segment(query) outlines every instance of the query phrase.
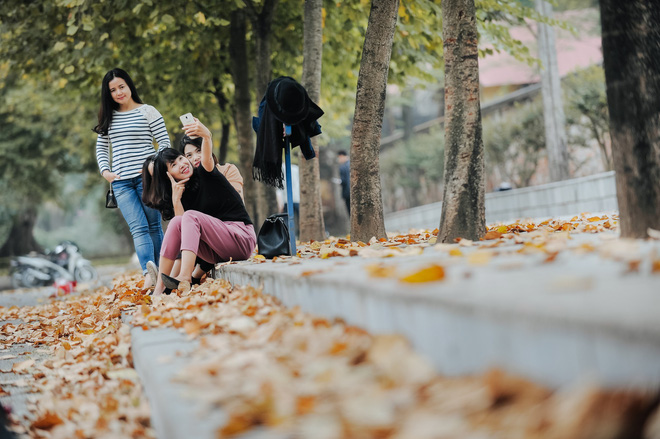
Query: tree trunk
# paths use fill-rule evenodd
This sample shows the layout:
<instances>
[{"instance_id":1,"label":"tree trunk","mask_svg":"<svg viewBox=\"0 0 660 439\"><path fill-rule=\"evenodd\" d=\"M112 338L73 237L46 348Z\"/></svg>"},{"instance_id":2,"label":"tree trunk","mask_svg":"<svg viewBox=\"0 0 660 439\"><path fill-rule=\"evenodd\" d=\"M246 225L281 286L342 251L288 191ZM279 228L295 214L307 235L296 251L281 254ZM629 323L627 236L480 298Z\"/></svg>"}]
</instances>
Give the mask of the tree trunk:
<instances>
[{"instance_id":1,"label":"tree trunk","mask_svg":"<svg viewBox=\"0 0 660 439\"><path fill-rule=\"evenodd\" d=\"M279 0L265 0L261 12L252 16L252 20L256 38L255 47L256 57L256 90L259 101L263 96L271 79L272 70L271 63L271 46L272 26L275 10Z\"/></svg>"},{"instance_id":2,"label":"tree trunk","mask_svg":"<svg viewBox=\"0 0 660 439\"><path fill-rule=\"evenodd\" d=\"M384 223L379 163L380 144L388 73L391 56L394 31L396 26L399 0L372 0L371 8L364 43L357 86L356 103L351 139L351 185L350 197L351 215L351 240L368 242L372 237L387 238Z\"/></svg>"},{"instance_id":3,"label":"tree trunk","mask_svg":"<svg viewBox=\"0 0 660 439\"><path fill-rule=\"evenodd\" d=\"M232 12L230 28L230 49L231 71L235 88L234 95L234 119L239 147L239 162L238 166L244 180L244 194L245 206L257 230L263 219L259 217L257 206L257 193L255 181L252 176L252 166L254 154L254 148L251 121L251 104L250 85L246 38L246 19L244 11L239 9Z\"/></svg>"},{"instance_id":4,"label":"tree trunk","mask_svg":"<svg viewBox=\"0 0 660 439\"><path fill-rule=\"evenodd\" d=\"M260 13L253 15L252 20L253 26L255 30L255 46L256 58L255 63L257 98L258 102L263 97L271 79L272 71L270 58L271 54L270 44L272 33L273 23L273 19L278 0L265 0L265 1ZM277 212L277 198L274 187L259 182L257 183L259 216L263 221L270 215Z\"/></svg>"},{"instance_id":5,"label":"tree trunk","mask_svg":"<svg viewBox=\"0 0 660 439\"><path fill-rule=\"evenodd\" d=\"M228 150L229 138L231 123L223 121L221 129L221 137L219 146L219 150L218 159L221 164L225 164Z\"/></svg>"},{"instance_id":6,"label":"tree trunk","mask_svg":"<svg viewBox=\"0 0 660 439\"><path fill-rule=\"evenodd\" d=\"M616 175L617 196L620 216L621 236L627 238L647 238L647 228L660 229L660 33L660 5L657 1L634 0L626 1L600 0L603 50L613 158Z\"/></svg>"},{"instance_id":7,"label":"tree trunk","mask_svg":"<svg viewBox=\"0 0 660 439\"><path fill-rule=\"evenodd\" d=\"M539 51L539 56L543 65L543 71L541 72L542 84L543 111L545 127L545 135L550 177L552 181L560 181L570 178L568 165L569 161L567 146L567 137L565 125L565 119L562 101L560 80L558 68L554 29L550 25L539 23L537 36ZM552 18L552 7L546 0L536 0L536 7L541 15Z\"/></svg>"},{"instance_id":8,"label":"tree trunk","mask_svg":"<svg viewBox=\"0 0 660 439\"><path fill-rule=\"evenodd\" d=\"M224 164L226 160L228 145L231 124L225 118L227 111L227 107L229 103L227 98L223 91L219 78L215 77L213 81L215 89L213 93L219 106L222 119L221 134L218 153L218 161L222 164Z\"/></svg>"},{"instance_id":9,"label":"tree trunk","mask_svg":"<svg viewBox=\"0 0 660 439\"><path fill-rule=\"evenodd\" d=\"M325 239L325 227L321 197L320 182L320 170L317 137L313 137L311 142L317 153L317 157L306 161L299 150L300 188L300 217L299 221L300 229L300 240L304 242L312 240L320 241ZM320 95L322 64L322 0L305 0L304 12L303 65L302 85L307 91L311 100L318 103Z\"/></svg>"},{"instance_id":10,"label":"tree trunk","mask_svg":"<svg viewBox=\"0 0 660 439\"><path fill-rule=\"evenodd\" d=\"M480 108L478 58L478 39L474 0L443 0L443 30L445 69L445 161L444 192L441 217L437 242L442 243L452 242L457 238L478 239L485 234L484 152Z\"/></svg>"},{"instance_id":11,"label":"tree trunk","mask_svg":"<svg viewBox=\"0 0 660 439\"><path fill-rule=\"evenodd\" d=\"M33 234L34 225L35 225L38 213L36 207L29 206L17 213L13 218L13 223L9 234L7 240L0 249L0 257L7 257L24 255L32 251L44 252L42 248L35 240Z\"/></svg>"}]
</instances>

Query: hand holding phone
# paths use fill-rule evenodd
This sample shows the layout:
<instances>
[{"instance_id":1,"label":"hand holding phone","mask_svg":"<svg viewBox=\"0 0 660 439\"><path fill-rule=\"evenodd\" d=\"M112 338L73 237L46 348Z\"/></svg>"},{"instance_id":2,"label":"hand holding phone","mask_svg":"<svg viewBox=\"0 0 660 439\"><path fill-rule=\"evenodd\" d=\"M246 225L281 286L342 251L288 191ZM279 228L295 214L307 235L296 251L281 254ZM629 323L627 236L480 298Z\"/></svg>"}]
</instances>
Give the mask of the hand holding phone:
<instances>
[{"instance_id":1,"label":"hand holding phone","mask_svg":"<svg viewBox=\"0 0 660 439\"><path fill-rule=\"evenodd\" d=\"M182 123L184 126L190 124L194 123L194 118L192 114L191 113L187 113L179 117Z\"/></svg>"}]
</instances>

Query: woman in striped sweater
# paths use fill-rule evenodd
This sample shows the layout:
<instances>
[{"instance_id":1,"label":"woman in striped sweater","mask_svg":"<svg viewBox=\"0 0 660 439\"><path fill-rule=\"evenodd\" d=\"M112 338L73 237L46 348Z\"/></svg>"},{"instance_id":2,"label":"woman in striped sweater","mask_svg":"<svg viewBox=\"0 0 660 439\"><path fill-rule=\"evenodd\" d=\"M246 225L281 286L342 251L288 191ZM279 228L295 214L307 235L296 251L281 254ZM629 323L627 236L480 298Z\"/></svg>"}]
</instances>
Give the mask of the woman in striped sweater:
<instances>
[{"instance_id":1,"label":"woman in striped sweater","mask_svg":"<svg viewBox=\"0 0 660 439\"><path fill-rule=\"evenodd\" d=\"M170 146L170 140L161 114L153 107L142 102L131 78L124 70L116 68L109 71L103 79L101 91L101 105L98 117L98 124L93 130L98 134L96 146L96 156L101 174L112 186L119 207L129 227L143 274L147 274L147 261L158 262L163 236L160 212L147 206L142 201L142 167L146 159L154 154L153 138L158 143L159 151ZM149 289L155 281L146 275L144 287Z\"/></svg>"}]
</instances>

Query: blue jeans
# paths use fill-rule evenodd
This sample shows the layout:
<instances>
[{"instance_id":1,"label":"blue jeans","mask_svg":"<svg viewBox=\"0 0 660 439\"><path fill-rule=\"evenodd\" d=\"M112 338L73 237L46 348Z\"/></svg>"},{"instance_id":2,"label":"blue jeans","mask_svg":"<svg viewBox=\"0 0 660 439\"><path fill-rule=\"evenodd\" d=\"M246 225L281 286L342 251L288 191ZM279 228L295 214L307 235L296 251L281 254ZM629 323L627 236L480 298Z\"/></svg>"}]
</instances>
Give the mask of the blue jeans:
<instances>
[{"instance_id":1,"label":"blue jeans","mask_svg":"<svg viewBox=\"0 0 660 439\"><path fill-rule=\"evenodd\" d=\"M146 265L149 260L158 264L163 235L160 212L144 205L142 201L143 184L141 175L127 180L116 180L112 184L118 206L128 225L133 239L135 248L143 273L146 273Z\"/></svg>"}]
</instances>

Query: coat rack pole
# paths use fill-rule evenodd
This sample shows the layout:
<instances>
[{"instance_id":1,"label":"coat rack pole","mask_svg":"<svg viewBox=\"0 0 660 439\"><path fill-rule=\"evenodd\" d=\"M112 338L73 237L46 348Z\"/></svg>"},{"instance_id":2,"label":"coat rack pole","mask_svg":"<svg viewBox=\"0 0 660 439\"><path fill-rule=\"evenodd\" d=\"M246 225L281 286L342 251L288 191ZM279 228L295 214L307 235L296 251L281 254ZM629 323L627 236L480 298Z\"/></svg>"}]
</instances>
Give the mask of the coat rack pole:
<instances>
[{"instance_id":1,"label":"coat rack pole","mask_svg":"<svg viewBox=\"0 0 660 439\"><path fill-rule=\"evenodd\" d=\"M293 256L297 256L296 243L296 238L294 216L293 196L291 163L290 146L291 125L285 125L285 162L287 201L287 210L289 230L289 235L291 254Z\"/></svg>"}]
</instances>

